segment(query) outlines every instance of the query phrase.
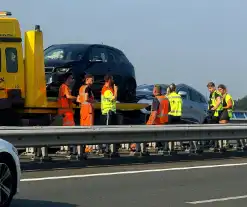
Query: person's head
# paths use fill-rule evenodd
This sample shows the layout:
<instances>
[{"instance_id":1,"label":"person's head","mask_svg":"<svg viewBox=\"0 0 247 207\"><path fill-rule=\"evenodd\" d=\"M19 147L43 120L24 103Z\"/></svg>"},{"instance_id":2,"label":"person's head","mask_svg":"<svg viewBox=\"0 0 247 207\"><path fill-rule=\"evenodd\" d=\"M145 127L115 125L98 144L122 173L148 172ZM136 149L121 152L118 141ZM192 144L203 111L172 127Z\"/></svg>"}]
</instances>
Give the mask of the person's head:
<instances>
[{"instance_id":1,"label":"person's head","mask_svg":"<svg viewBox=\"0 0 247 207\"><path fill-rule=\"evenodd\" d=\"M170 88L168 86L166 90L166 95L169 95L170 93Z\"/></svg>"},{"instance_id":2,"label":"person's head","mask_svg":"<svg viewBox=\"0 0 247 207\"><path fill-rule=\"evenodd\" d=\"M72 73L68 73L64 74L64 83L68 85L72 85L74 81L74 79Z\"/></svg>"},{"instance_id":3,"label":"person's head","mask_svg":"<svg viewBox=\"0 0 247 207\"><path fill-rule=\"evenodd\" d=\"M218 91L223 95L227 93L227 89L225 85L223 84L219 84L218 87Z\"/></svg>"},{"instance_id":4,"label":"person's head","mask_svg":"<svg viewBox=\"0 0 247 207\"><path fill-rule=\"evenodd\" d=\"M113 82L114 84L113 80L113 76L109 75L105 75L104 79L105 83L105 85L109 87L113 86Z\"/></svg>"},{"instance_id":5,"label":"person's head","mask_svg":"<svg viewBox=\"0 0 247 207\"><path fill-rule=\"evenodd\" d=\"M173 83L169 85L167 90L170 94L171 93L176 91L176 85Z\"/></svg>"},{"instance_id":6,"label":"person's head","mask_svg":"<svg viewBox=\"0 0 247 207\"><path fill-rule=\"evenodd\" d=\"M214 82L209 82L207 85L208 91L211 93L215 91L216 89Z\"/></svg>"},{"instance_id":7,"label":"person's head","mask_svg":"<svg viewBox=\"0 0 247 207\"><path fill-rule=\"evenodd\" d=\"M90 74L86 74L84 78L85 82L85 84L91 86L93 84L94 80L94 76Z\"/></svg>"},{"instance_id":8,"label":"person's head","mask_svg":"<svg viewBox=\"0 0 247 207\"><path fill-rule=\"evenodd\" d=\"M161 89L160 85L154 85L153 90L153 95L156 96L161 95Z\"/></svg>"}]
</instances>

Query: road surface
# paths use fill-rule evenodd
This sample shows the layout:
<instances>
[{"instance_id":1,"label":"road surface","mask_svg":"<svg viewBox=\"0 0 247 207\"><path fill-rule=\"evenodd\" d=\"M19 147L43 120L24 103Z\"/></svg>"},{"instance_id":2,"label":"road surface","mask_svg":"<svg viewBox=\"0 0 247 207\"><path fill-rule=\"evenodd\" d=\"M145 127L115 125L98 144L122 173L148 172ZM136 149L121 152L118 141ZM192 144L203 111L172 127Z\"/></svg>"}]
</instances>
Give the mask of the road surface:
<instances>
[{"instance_id":1,"label":"road surface","mask_svg":"<svg viewBox=\"0 0 247 207\"><path fill-rule=\"evenodd\" d=\"M156 164L149 164L125 166L115 166L93 167L78 169L57 169L49 171L43 171L24 172L22 176L21 187L21 192L14 200L12 206L15 207L19 206L32 207L36 206L51 207L106 207L113 206L124 207L128 206L132 207L184 207L188 206L209 207L233 207L231 206L243 207L247 207L247 159L241 158L236 159L183 162Z\"/></svg>"}]
</instances>

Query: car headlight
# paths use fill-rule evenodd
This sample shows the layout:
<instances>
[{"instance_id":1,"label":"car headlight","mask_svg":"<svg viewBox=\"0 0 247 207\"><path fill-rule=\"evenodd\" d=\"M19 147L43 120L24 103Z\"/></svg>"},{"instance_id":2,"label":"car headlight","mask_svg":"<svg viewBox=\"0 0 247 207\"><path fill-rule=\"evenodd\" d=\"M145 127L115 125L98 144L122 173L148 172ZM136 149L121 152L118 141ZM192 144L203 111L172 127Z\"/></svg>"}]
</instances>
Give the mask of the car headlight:
<instances>
[{"instance_id":1,"label":"car headlight","mask_svg":"<svg viewBox=\"0 0 247 207\"><path fill-rule=\"evenodd\" d=\"M48 78L47 83L48 84L52 83L52 76Z\"/></svg>"},{"instance_id":2,"label":"car headlight","mask_svg":"<svg viewBox=\"0 0 247 207\"><path fill-rule=\"evenodd\" d=\"M13 145L12 148L13 152L14 151L17 156L18 156L18 151Z\"/></svg>"},{"instance_id":3,"label":"car headlight","mask_svg":"<svg viewBox=\"0 0 247 207\"><path fill-rule=\"evenodd\" d=\"M58 68L57 71L61 73L65 73L69 72L70 68Z\"/></svg>"}]
</instances>

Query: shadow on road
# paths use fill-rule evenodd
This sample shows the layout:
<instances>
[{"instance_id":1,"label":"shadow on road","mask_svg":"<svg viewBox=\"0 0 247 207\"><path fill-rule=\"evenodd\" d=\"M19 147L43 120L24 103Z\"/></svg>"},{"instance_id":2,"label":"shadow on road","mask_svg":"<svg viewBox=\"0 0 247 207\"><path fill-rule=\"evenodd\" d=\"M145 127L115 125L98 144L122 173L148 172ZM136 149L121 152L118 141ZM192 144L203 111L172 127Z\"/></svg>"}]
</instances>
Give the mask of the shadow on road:
<instances>
[{"instance_id":1,"label":"shadow on road","mask_svg":"<svg viewBox=\"0 0 247 207\"><path fill-rule=\"evenodd\" d=\"M46 201L35 200L21 199L14 199L11 205L11 207L78 207L78 205L65 203L56 202Z\"/></svg>"},{"instance_id":2,"label":"shadow on road","mask_svg":"<svg viewBox=\"0 0 247 207\"><path fill-rule=\"evenodd\" d=\"M247 158L247 152L227 152L225 153L204 153L200 155L184 155L162 156L156 156L140 157L124 157L108 159L109 158L89 158L88 160L80 161L64 161L64 160L41 163L33 162L21 162L22 170L25 171L38 171L40 170L45 171L49 171L58 169L79 169L87 167L99 167L122 166L134 165L149 164L156 164L178 162L204 161L213 160L229 159L238 158Z\"/></svg>"}]
</instances>

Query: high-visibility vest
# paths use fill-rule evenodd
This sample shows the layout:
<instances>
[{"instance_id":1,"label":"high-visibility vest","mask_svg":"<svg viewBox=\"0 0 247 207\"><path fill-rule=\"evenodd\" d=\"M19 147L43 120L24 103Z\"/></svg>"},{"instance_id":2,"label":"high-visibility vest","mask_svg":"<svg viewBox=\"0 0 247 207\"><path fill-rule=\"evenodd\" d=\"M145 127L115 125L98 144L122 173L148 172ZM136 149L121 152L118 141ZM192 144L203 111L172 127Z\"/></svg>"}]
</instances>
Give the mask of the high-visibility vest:
<instances>
[{"instance_id":1,"label":"high-visibility vest","mask_svg":"<svg viewBox=\"0 0 247 207\"><path fill-rule=\"evenodd\" d=\"M88 86L86 85L84 85L80 87L79 92L79 98L78 96L77 100L81 105L81 113L92 113L93 107L91 100L92 102L94 99L93 95L90 99L91 99L90 102L86 101L85 100L85 91Z\"/></svg>"},{"instance_id":2,"label":"high-visibility vest","mask_svg":"<svg viewBox=\"0 0 247 207\"><path fill-rule=\"evenodd\" d=\"M212 94L210 101L210 104L208 106L209 111L212 106L215 107L216 105L216 94L217 94L222 98L222 96L216 89ZM223 107L222 103L223 105L222 99L221 101L221 102L215 111L213 115L216 117L220 116L219 115L219 112L222 111Z\"/></svg>"},{"instance_id":3,"label":"high-visibility vest","mask_svg":"<svg viewBox=\"0 0 247 207\"><path fill-rule=\"evenodd\" d=\"M167 97L168 97L170 106L170 110L168 114L172 116L182 116L182 99L180 95L175 92L171 92Z\"/></svg>"},{"instance_id":4,"label":"high-visibility vest","mask_svg":"<svg viewBox=\"0 0 247 207\"><path fill-rule=\"evenodd\" d=\"M231 100L232 102L232 107L228 109L227 108L229 118L232 118L233 109L234 105L234 101L231 95L227 93L224 98L223 101L225 101L226 105L228 101Z\"/></svg>"},{"instance_id":5,"label":"high-visibility vest","mask_svg":"<svg viewBox=\"0 0 247 207\"><path fill-rule=\"evenodd\" d=\"M58 114L62 115L62 114L70 112L73 113L73 105L72 101L68 99L68 98L64 96L64 90L67 88L69 92L70 92L70 91L69 87L65 84L62 84L59 89L58 102Z\"/></svg>"},{"instance_id":6,"label":"high-visibility vest","mask_svg":"<svg viewBox=\"0 0 247 207\"><path fill-rule=\"evenodd\" d=\"M161 124L163 124L168 123L168 119L169 107L169 102L168 98L164 95L160 95L162 96L156 96L156 97L158 100L160 104L159 103L159 107L157 112L156 121L154 122L157 122Z\"/></svg>"},{"instance_id":7,"label":"high-visibility vest","mask_svg":"<svg viewBox=\"0 0 247 207\"><path fill-rule=\"evenodd\" d=\"M102 88L101 95L101 111L103 115L108 113L110 110L116 113L116 101L117 100L113 99L114 95L114 92L112 88L109 88L105 86Z\"/></svg>"}]
</instances>

